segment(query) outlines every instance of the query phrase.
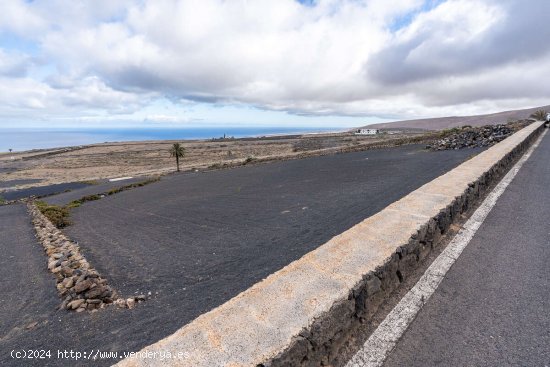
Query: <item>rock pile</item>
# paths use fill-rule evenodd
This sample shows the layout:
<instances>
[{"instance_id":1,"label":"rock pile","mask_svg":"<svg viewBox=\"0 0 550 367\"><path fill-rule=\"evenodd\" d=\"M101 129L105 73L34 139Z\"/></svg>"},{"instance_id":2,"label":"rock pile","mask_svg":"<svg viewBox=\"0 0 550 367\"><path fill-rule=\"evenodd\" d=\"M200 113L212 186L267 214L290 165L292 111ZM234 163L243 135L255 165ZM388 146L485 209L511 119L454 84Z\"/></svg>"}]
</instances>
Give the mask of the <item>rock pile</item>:
<instances>
[{"instance_id":1,"label":"rock pile","mask_svg":"<svg viewBox=\"0 0 550 367\"><path fill-rule=\"evenodd\" d=\"M113 303L121 307L133 308L136 303L147 299L142 295L126 299L119 299L117 294L88 262L79 251L79 247L75 242L71 241L46 218L32 202L28 202L28 208L32 218L37 237L43 246L48 257L48 268L54 275L57 281L57 289L63 301L60 308L80 312L87 310L92 312Z\"/></svg>"},{"instance_id":2,"label":"rock pile","mask_svg":"<svg viewBox=\"0 0 550 367\"><path fill-rule=\"evenodd\" d=\"M434 142L426 147L427 149L434 150L453 150L466 148L483 147L487 147L495 144L503 140L514 133L515 129L513 127L503 124L497 125L489 125L481 127L465 127L452 129L444 133L446 136Z\"/></svg>"}]
</instances>

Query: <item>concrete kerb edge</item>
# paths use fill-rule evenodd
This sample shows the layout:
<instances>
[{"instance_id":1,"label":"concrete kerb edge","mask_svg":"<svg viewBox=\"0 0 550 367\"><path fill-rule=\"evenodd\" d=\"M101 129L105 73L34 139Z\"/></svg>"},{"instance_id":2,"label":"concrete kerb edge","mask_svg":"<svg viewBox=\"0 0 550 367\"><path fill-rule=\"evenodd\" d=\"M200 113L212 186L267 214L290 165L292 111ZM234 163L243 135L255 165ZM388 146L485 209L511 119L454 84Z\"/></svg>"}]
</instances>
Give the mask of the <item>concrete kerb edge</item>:
<instances>
[{"instance_id":1,"label":"concrete kerb edge","mask_svg":"<svg viewBox=\"0 0 550 367\"><path fill-rule=\"evenodd\" d=\"M492 185L509 170L544 129L544 124L537 122L517 132L518 136L526 135L514 145L510 145L511 137L498 144L491 154L498 152L503 155L489 169L481 173L477 179L469 182L462 194L455 197L442 209L423 223L416 232L411 234L409 240L404 243L395 243L390 255L377 266L373 266L371 270L362 275L361 280L349 288L346 298L341 296L331 304L328 310L321 311L310 319L308 323L290 328L286 325L280 329L301 331L288 336L286 345L282 347L276 346L277 350L257 350L255 355L235 357L237 350L228 350L223 345L221 355L227 355L227 360L215 359L216 365L272 367L281 366L311 366L328 365L335 358L353 330L372 317L383 302L434 248L438 246L440 238L445 234L453 222L478 202ZM183 340L195 341L196 335L186 335L212 326L216 320L216 313L223 314L223 308L230 303L243 305L243 297L264 290L257 285L275 277L314 252L282 269L223 305L200 317L168 337L142 350L153 351L165 348L172 349L180 347ZM173 360L171 364L176 365L211 366L213 361L207 357L187 360ZM166 360L162 362L132 358L121 361L118 365L129 366L166 364ZM208 356L209 350L202 350L204 343L199 342L195 345L185 345L186 349ZM240 345L234 342L230 346ZM239 302L232 302L239 297ZM273 294L265 295L274 298Z\"/></svg>"}]
</instances>

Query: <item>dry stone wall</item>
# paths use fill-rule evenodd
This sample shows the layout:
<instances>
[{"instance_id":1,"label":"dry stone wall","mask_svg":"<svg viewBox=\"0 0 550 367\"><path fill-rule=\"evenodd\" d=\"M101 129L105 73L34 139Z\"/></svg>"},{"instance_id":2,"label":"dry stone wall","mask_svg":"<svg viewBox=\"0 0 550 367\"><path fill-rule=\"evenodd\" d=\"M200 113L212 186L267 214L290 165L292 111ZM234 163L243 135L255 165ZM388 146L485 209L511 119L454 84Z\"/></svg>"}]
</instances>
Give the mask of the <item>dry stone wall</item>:
<instances>
[{"instance_id":1,"label":"dry stone wall","mask_svg":"<svg viewBox=\"0 0 550 367\"><path fill-rule=\"evenodd\" d=\"M133 308L135 304L145 300L147 296L141 295L125 299L120 297L117 293L99 273L90 264L81 253L79 246L68 238L43 215L33 202L29 201L27 205L36 232L36 236L42 245L48 257L48 269L54 276L57 282L56 286L62 301L60 308L78 312L89 311L94 312L110 304L115 304L120 307Z\"/></svg>"}]
</instances>

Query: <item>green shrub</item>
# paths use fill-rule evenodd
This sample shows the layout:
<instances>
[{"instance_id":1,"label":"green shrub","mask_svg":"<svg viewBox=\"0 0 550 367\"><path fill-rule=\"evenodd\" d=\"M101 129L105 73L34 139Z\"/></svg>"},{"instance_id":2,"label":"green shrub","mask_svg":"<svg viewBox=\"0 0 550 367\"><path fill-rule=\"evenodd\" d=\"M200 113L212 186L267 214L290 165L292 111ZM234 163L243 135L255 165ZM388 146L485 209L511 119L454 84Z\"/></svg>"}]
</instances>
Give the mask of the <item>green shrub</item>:
<instances>
[{"instance_id":1,"label":"green shrub","mask_svg":"<svg viewBox=\"0 0 550 367\"><path fill-rule=\"evenodd\" d=\"M67 208L71 209L74 208L81 206L84 202L93 201L101 199L101 196L99 195L94 194L92 195L85 196L77 200L75 200L71 202L67 205Z\"/></svg>"},{"instance_id":2,"label":"green shrub","mask_svg":"<svg viewBox=\"0 0 550 367\"><path fill-rule=\"evenodd\" d=\"M107 195L112 195L117 193L121 191L123 191L119 188L115 188L110 190L107 192Z\"/></svg>"},{"instance_id":3,"label":"green shrub","mask_svg":"<svg viewBox=\"0 0 550 367\"><path fill-rule=\"evenodd\" d=\"M50 220L50 222L58 228L63 228L71 224L69 217L69 211L67 207L62 207L55 205L50 205L43 201L36 201L35 203L37 207L43 215Z\"/></svg>"},{"instance_id":4,"label":"green shrub","mask_svg":"<svg viewBox=\"0 0 550 367\"><path fill-rule=\"evenodd\" d=\"M244 162L244 164L247 164L253 162L255 159L256 161L256 158L251 156L250 156L246 158Z\"/></svg>"},{"instance_id":5,"label":"green shrub","mask_svg":"<svg viewBox=\"0 0 550 367\"><path fill-rule=\"evenodd\" d=\"M150 179L143 181L127 185L109 190L106 194L108 195L112 195L126 190L138 187L141 187L155 182L160 181L160 177L155 177ZM97 200L98 199L93 199L93 200ZM100 197L97 198L99 199Z\"/></svg>"},{"instance_id":6,"label":"green shrub","mask_svg":"<svg viewBox=\"0 0 550 367\"><path fill-rule=\"evenodd\" d=\"M66 207L69 209L76 208L80 206L81 206L82 202L79 200L73 200L75 201L71 201Z\"/></svg>"},{"instance_id":7,"label":"green shrub","mask_svg":"<svg viewBox=\"0 0 550 367\"><path fill-rule=\"evenodd\" d=\"M94 194L92 195L90 195L82 197L79 201L82 203L89 201L93 201L101 199L100 195Z\"/></svg>"},{"instance_id":8,"label":"green shrub","mask_svg":"<svg viewBox=\"0 0 550 367\"><path fill-rule=\"evenodd\" d=\"M529 116L533 118L534 118L541 121L544 121L546 117L547 113L547 111L546 111L542 109L535 111L534 113Z\"/></svg>"}]
</instances>

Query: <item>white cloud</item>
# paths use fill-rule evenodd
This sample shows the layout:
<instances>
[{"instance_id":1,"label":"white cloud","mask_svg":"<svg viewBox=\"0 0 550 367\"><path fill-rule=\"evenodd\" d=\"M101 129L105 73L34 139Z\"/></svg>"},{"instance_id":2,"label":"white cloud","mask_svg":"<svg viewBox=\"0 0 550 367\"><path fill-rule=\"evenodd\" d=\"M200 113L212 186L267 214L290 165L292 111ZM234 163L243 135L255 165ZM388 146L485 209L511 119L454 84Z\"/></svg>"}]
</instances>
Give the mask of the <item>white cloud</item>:
<instances>
[{"instance_id":1,"label":"white cloud","mask_svg":"<svg viewBox=\"0 0 550 367\"><path fill-rule=\"evenodd\" d=\"M19 53L9 53L4 51L0 48L0 76L9 77L22 77L26 75L32 63L30 59L27 55Z\"/></svg>"},{"instance_id":2,"label":"white cloud","mask_svg":"<svg viewBox=\"0 0 550 367\"><path fill-rule=\"evenodd\" d=\"M97 114L95 115L130 113L137 110L145 105L149 99L147 95L138 95L115 90L109 87L96 77L88 77L76 82L69 88L53 88L48 84L29 78L12 78L0 77L0 99L1 103L0 118L8 119L37 116L43 119L51 117L61 117L75 115Z\"/></svg>"},{"instance_id":3,"label":"white cloud","mask_svg":"<svg viewBox=\"0 0 550 367\"><path fill-rule=\"evenodd\" d=\"M535 105L550 97L549 83L539 83L540 76L550 71L550 58L545 43L550 35L543 15L550 13L550 2L543 0L531 0L528 7L521 0L450 0L439 3L432 0L341 0L322 0L307 6L292 0L223 1L219 0L91 1L67 2L62 0L29 2L8 0L0 18L0 31L35 43L47 67L31 66L20 67L29 57L19 53L20 61L13 62L15 54L0 50L0 75L4 75L0 89L0 113L45 110L52 115L132 113L160 98L211 103L237 104L304 115L352 115L402 118L467 113ZM187 121L187 117L167 115L160 113L148 113L150 121Z\"/></svg>"},{"instance_id":4,"label":"white cloud","mask_svg":"<svg viewBox=\"0 0 550 367\"><path fill-rule=\"evenodd\" d=\"M0 31L6 31L17 35L30 36L36 36L47 28L49 21L41 15L32 7L26 2L18 0L2 0L2 11L0 11Z\"/></svg>"},{"instance_id":5,"label":"white cloud","mask_svg":"<svg viewBox=\"0 0 550 367\"><path fill-rule=\"evenodd\" d=\"M145 121L154 123L165 124L177 124L186 123L191 121L191 119L187 117L178 115L155 114L153 115L147 115L144 119Z\"/></svg>"}]
</instances>

